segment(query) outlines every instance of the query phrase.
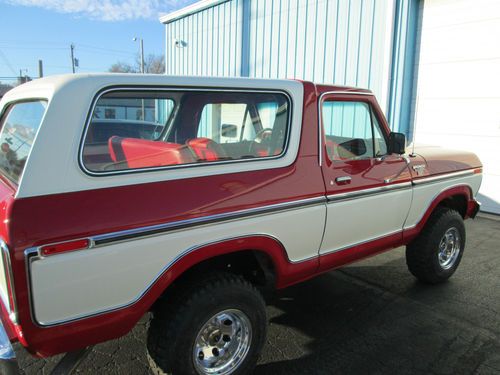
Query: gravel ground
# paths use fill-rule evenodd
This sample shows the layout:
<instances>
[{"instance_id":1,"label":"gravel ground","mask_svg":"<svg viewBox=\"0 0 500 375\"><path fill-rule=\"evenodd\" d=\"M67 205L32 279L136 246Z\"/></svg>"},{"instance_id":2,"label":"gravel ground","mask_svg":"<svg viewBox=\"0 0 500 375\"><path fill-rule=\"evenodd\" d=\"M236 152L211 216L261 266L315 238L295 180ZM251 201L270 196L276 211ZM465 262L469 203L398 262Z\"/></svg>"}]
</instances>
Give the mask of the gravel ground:
<instances>
[{"instance_id":1,"label":"gravel ground","mask_svg":"<svg viewBox=\"0 0 500 375\"><path fill-rule=\"evenodd\" d=\"M420 284L407 272L403 247L378 256L326 274L278 293L269 300L268 313L270 322L268 340L254 374L500 374L500 221L482 218L466 222L468 236L466 251L459 269L448 283L432 287ZM117 340L95 346L77 370L77 374L149 374L145 345L148 316L130 334ZM16 348L22 371L26 374L48 374L59 357L48 359L34 359L17 344Z\"/></svg>"}]
</instances>

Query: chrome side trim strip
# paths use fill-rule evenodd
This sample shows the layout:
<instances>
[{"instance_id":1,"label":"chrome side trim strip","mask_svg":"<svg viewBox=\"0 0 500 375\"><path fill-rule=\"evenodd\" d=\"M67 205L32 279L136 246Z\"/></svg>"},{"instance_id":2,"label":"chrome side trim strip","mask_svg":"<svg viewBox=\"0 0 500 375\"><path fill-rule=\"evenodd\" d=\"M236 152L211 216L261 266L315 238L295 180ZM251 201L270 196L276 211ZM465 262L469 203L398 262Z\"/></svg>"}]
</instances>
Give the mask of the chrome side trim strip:
<instances>
[{"instance_id":1,"label":"chrome side trim strip","mask_svg":"<svg viewBox=\"0 0 500 375\"><path fill-rule=\"evenodd\" d=\"M349 91L343 91L337 90L335 91L330 91L322 93L321 96L331 94L338 94L345 95L343 94L350 95L359 95L374 96L373 92L367 92Z\"/></svg>"},{"instance_id":2,"label":"chrome side trim strip","mask_svg":"<svg viewBox=\"0 0 500 375\"><path fill-rule=\"evenodd\" d=\"M17 302L16 300L14 282L12 268L10 257L10 253L6 243L0 238L0 244L1 254L3 261L4 269L3 271L5 275L6 281L9 285L6 285L7 289L10 287L12 294L13 306L11 306L8 293L10 291L6 290L7 294L5 297L1 292L0 297L2 298L4 305L9 311L9 317L13 323L18 324L17 309Z\"/></svg>"},{"instance_id":3,"label":"chrome side trim strip","mask_svg":"<svg viewBox=\"0 0 500 375\"><path fill-rule=\"evenodd\" d=\"M420 178L413 179L413 185L418 185L437 182L443 180L455 178L463 176L471 175L475 174L473 169L468 169L470 170L465 170L461 171L448 173L440 175Z\"/></svg>"},{"instance_id":4,"label":"chrome side trim strip","mask_svg":"<svg viewBox=\"0 0 500 375\"><path fill-rule=\"evenodd\" d=\"M317 205L326 203L326 197L322 196L293 201L222 214L214 215L145 227L129 230L121 231L90 237L90 245L89 249L133 239L143 237L161 234L175 230L179 230L195 226L206 225L223 221L227 221L269 213L279 212ZM53 323L47 324L37 321L34 310L34 305L32 289L31 264L36 261L44 259L40 251L40 247L35 247L29 248L24 251L31 319L34 323L41 327L46 327L68 323L73 321L87 318L128 307L136 302L143 297L161 275L181 258L191 252L201 247L213 244L214 243L206 243L208 244L198 245L181 253L173 260L162 269L162 270L139 296L131 302L111 309L106 309L67 320L64 320ZM236 238L241 238L253 236L264 236L272 238L280 242L278 239L268 234L252 234L254 235L241 236ZM213 242L216 243L233 239L229 238ZM288 259L292 263L299 263L312 258L308 258L296 262L292 262Z\"/></svg>"},{"instance_id":5,"label":"chrome side trim strip","mask_svg":"<svg viewBox=\"0 0 500 375\"><path fill-rule=\"evenodd\" d=\"M391 191L404 189L408 189L412 187L412 183L408 181L408 182L399 183L388 185L372 188L362 190L358 190L344 193L332 194L327 196L328 203L330 203L357 198L368 196L376 195L384 193Z\"/></svg>"},{"instance_id":6,"label":"chrome side trim strip","mask_svg":"<svg viewBox=\"0 0 500 375\"><path fill-rule=\"evenodd\" d=\"M127 240L134 238L155 235L175 230L179 230L197 226L211 224L223 221L238 219L246 217L305 207L318 204L324 204L327 199L323 196L281 203L249 209L231 212L178 221L150 226L127 230L98 235L91 238L92 247L96 247L115 242Z\"/></svg>"},{"instance_id":7,"label":"chrome side trim strip","mask_svg":"<svg viewBox=\"0 0 500 375\"><path fill-rule=\"evenodd\" d=\"M25 260L26 272L28 280L28 293L31 318L34 324L42 328L52 327L97 316L126 308L138 302L153 286L159 278L181 259L185 256L203 247L208 246L238 238L244 238L258 236L262 236L271 238L280 243L279 239L266 233L255 233L247 235L231 238L227 238L191 247L182 252L176 257L162 268L162 269L135 299L125 304L106 309L96 311L90 314L85 314L69 319L48 323L39 322L36 318L34 307L32 288L31 265L32 262L43 259L39 252L39 248L29 248L25 250ZM314 259L334 252L338 252L394 234L402 231L397 229L397 231L388 233L382 236L365 240L364 241L323 253L297 261L291 261L287 256L287 261L293 264L296 264ZM325 199L321 199L321 203L324 203Z\"/></svg>"},{"instance_id":8,"label":"chrome side trim strip","mask_svg":"<svg viewBox=\"0 0 500 375\"><path fill-rule=\"evenodd\" d=\"M38 255L38 248L30 248L25 251L25 255L28 280L28 287L30 306L30 310L32 321L39 327L44 328L56 326L93 317L126 308L138 302L153 286L160 277L177 262L184 257L200 248L236 239L258 236L271 238L281 243L276 237L268 234L256 233L248 235L228 238L191 247L182 252L176 257L162 268L149 284L131 301L127 303L107 309L98 310L90 314L83 314L72 318L49 323L39 322L36 318L32 293L32 283L30 270L32 262L44 258ZM303 260L304 261L310 258Z\"/></svg>"}]
</instances>

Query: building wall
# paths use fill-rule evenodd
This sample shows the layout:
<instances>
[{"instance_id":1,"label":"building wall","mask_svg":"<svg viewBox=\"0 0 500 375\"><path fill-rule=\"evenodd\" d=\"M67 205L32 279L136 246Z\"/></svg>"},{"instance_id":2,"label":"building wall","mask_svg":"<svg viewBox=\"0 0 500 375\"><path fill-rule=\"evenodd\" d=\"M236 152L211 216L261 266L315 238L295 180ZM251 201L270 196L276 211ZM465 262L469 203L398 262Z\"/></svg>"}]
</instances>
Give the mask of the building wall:
<instances>
[{"instance_id":1,"label":"building wall","mask_svg":"<svg viewBox=\"0 0 500 375\"><path fill-rule=\"evenodd\" d=\"M480 158L484 166L484 176L479 196L485 211L500 214L500 158L498 154L500 146L500 96L498 88L500 84L500 4L499 0L426 0L423 15L420 59L418 69L418 78L416 132L416 143L436 144L445 147L468 150L476 153Z\"/></svg>"},{"instance_id":2,"label":"building wall","mask_svg":"<svg viewBox=\"0 0 500 375\"><path fill-rule=\"evenodd\" d=\"M368 88L373 90L387 116L393 130L411 134L414 97L414 54L418 41L416 35L421 0L230 0L226 1L204 0L161 20L166 24L166 74L182 75L243 76L270 78L292 78Z\"/></svg>"},{"instance_id":3,"label":"building wall","mask_svg":"<svg viewBox=\"0 0 500 375\"><path fill-rule=\"evenodd\" d=\"M166 74L171 75L235 76L240 76L241 69L242 33L242 22L243 0L234 0L224 2L166 24Z\"/></svg>"}]
</instances>

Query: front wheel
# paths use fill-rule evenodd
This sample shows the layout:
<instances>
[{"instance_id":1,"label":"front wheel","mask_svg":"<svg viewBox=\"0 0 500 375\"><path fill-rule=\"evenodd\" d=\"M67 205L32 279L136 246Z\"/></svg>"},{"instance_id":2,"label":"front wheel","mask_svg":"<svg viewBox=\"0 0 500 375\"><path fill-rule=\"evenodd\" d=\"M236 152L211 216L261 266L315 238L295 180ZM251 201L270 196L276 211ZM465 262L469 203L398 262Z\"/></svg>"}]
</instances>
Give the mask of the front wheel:
<instances>
[{"instance_id":1,"label":"front wheel","mask_svg":"<svg viewBox=\"0 0 500 375\"><path fill-rule=\"evenodd\" d=\"M431 284L436 284L446 281L455 271L458 267L464 251L465 243L465 227L461 215L455 210L440 207L433 214L419 236L411 243L406 247L406 258L408 267L411 273L418 279L423 282Z\"/></svg>"},{"instance_id":2,"label":"front wheel","mask_svg":"<svg viewBox=\"0 0 500 375\"><path fill-rule=\"evenodd\" d=\"M165 300L154 313L148 333L148 350L152 369L157 374L215 374L220 375L249 373L255 365L265 340L267 328L267 321L264 301L256 288L242 277L230 274L214 274L199 280L177 294L175 298Z\"/></svg>"}]
</instances>

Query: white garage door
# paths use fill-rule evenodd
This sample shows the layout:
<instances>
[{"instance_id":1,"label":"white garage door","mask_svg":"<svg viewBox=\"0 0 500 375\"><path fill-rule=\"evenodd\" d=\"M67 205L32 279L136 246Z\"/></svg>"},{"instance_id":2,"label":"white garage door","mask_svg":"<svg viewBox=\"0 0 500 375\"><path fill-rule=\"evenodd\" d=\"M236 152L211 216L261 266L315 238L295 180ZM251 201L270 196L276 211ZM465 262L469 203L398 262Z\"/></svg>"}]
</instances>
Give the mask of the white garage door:
<instances>
[{"instance_id":1,"label":"white garage door","mask_svg":"<svg viewBox=\"0 0 500 375\"><path fill-rule=\"evenodd\" d=\"M500 0L425 0L422 27L422 35L418 79L416 128L416 143L436 144L445 147L469 150L475 152L482 160L484 167L484 177L479 197L483 211L500 214Z\"/></svg>"}]
</instances>

